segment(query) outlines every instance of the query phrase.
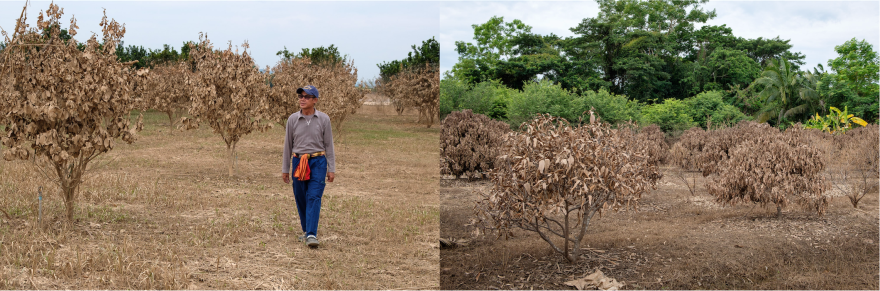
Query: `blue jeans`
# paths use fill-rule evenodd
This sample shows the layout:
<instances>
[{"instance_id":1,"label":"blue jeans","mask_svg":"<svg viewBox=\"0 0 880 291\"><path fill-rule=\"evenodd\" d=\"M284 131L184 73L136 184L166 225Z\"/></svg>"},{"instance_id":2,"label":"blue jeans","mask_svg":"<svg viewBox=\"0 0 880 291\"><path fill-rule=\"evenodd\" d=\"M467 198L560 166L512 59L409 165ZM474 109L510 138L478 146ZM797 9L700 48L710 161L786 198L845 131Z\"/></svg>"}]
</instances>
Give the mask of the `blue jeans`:
<instances>
[{"instance_id":1,"label":"blue jeans","mask_svg":"<svg viewBox=\"0 0 880 291\"><path fill-rule=\"evenodd\" d=\"M310 180L304 181L299 181L296 177L291 177L294 195L302 230L307 236L312 235L317 236L317 231L321 205L321 200L325 186L325 181L327 173L327 162L324 156L309 158L308 162L310 169ZM295 172L299 164L299 159L294 159L291 173Z\"/></svg>"}]
</instances>

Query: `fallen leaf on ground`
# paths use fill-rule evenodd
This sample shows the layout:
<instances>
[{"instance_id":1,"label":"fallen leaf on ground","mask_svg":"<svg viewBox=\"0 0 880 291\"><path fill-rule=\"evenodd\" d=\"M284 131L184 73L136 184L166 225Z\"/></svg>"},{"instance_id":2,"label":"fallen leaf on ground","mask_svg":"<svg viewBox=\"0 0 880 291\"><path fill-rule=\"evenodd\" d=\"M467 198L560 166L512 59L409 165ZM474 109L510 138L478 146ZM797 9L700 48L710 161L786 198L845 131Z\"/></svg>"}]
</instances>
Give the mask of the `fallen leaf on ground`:
<instances>
[{"instance_id":1,"label":"fallen leaf on ground","mask_svg":"<svg viewBox=\"0 0 880 291\"><path fill-rule=\"evenodd\" d=\"M623 284L616 281L618 280L605 276L602 272L597 270L597 271L583 278L566 282L563 284L574 287L578 290L584 290L588 288L595 288L601 290L619 290L619 288L623 287Z\"/></svg>"}]
</instances>

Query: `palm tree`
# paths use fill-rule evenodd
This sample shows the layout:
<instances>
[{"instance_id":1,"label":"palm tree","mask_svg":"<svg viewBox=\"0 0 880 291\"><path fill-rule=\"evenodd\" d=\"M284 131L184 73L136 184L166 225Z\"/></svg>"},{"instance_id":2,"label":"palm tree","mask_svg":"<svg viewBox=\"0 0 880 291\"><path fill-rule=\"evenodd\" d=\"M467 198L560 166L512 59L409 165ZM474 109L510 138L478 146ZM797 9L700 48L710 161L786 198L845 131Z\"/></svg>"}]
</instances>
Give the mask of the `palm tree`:
<instances>
[{"instance_id":1,"label":"palm tree","mask_svg":"<svg viewBox=\"0 0 880 291\"><path fill-rule=\"evenodd\" d=\"M801 104L790 109L786 112L785 117L796 114L800 114L807 113L806 116L811 116L813 113L821 111L822 114L825 114L826 103L824 98L818 91L820 80L825 73L824 70L820 63L818 70L814 68L814 72L806 71L801 74L800 81L799 96L798 100Z\"/></svg>"},{"instance_id":2,"label":"palm tree","mask_svg":"<svg viewBox=\"0 0 880 291\"><path fill-rule=\"evenodd\" d=\"M771 59L759 78L754 81L752 85L763 85L763 90L760 92L758 97L765 100L765 105L757 114L757 118L759 122L765 122L774 116L778 118L777 127L782 123L782 118L796 112L790 112L794 106L795 99L800 90L798 72L794 70L790 62L784 58L778 59Z\"/></svg>"},{"instance_id":3,"label":"palm tree","mask_svg":"<svg viewBox=\"0 0 880 291\"><path fill-rule=\"evenodd\" d=\"M754 81L751 86L759 84L764 87L757 97L764 100L764 106L757 114L758 122L765 122L771 118L777 117L777 126L782 125L782 119L794 116L810 116L814 113L819 112L825 113L826 103L824 97L818 91L820 81L825 72L821 65L812 72L808 71L801 72L794 70L792 64L786 58L771 59L759 78Z\"/></svg>"}]
</instances>

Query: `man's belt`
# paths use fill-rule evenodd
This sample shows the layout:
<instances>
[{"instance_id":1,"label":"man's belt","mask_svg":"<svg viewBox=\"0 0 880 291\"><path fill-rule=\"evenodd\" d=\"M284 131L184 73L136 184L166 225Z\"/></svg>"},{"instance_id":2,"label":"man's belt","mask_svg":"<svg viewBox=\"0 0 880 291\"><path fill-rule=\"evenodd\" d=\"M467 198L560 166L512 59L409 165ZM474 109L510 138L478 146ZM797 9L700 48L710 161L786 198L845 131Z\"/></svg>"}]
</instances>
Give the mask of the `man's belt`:
<instances>
[{"instance_id":1,"label":"man's belt","mask_svg":"<svg viewBox=\"0 0 880 291\"><path fill-rule=\"evenodd\" d=\"M297 158L304 155L309 155L310 157L314 157L321 156L325 155L325 152L323 151L319 152L318 152L310 154L299 154L293 153L293 157L297 157Z\"/></svg>"},{"instance_id":2,"label":"man's belt","mask_svg":"<svg viewBox=\"0 0 880 291\"><path fill-rule=\"evenodd\" d=\"M294 175L299 181L306 181L310 179L310 169L308 163L308 159L319 156L322 156L326 153L323 151L315 153L309 154L296 154L294 153L293 157L299 157L300 161Z\"/></svg>"}]
</instances>

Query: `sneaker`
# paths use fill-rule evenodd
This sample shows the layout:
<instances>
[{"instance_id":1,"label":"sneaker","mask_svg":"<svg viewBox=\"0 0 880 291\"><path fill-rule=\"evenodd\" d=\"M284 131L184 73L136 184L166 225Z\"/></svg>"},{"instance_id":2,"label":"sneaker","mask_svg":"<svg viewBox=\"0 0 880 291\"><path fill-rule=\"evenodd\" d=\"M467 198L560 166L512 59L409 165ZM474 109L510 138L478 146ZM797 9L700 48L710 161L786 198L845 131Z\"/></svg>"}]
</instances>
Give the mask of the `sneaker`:
<instances>
[{"instance_id":1,"label":"sneaker","mask_svg":"<svg viewBox=\"0 0 880 291\"><path fill-rule=\"evenodd\" d=\"M316 237L314 236L308 236L306 239L306 244L310 247L314 247L312 248L318 247L319 243Z\"/></svg>"},{"instance_id":2,"label":"sneaker","mask_svg":"<svg viewBox=\"0 0 880 291\"><path fill-rule=\"evenodd\" d=\"M297 240L299 242L305 242L306 240L306 235L304 234L299 236L298 235Z\"/></svg>"}]
</instances>

